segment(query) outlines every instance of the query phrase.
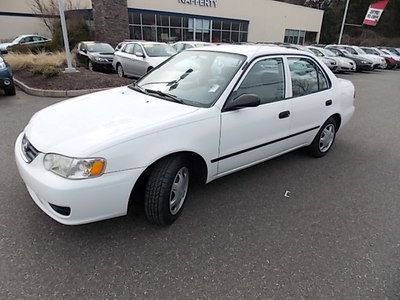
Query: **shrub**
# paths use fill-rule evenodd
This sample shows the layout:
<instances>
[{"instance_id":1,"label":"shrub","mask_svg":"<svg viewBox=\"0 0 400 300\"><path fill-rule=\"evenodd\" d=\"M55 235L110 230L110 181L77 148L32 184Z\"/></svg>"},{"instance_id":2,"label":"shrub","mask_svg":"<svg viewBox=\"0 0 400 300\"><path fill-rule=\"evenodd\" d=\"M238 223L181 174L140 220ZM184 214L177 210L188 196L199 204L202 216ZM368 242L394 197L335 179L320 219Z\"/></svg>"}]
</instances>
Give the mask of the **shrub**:
<instances>
[{"instance_id":1,"label":"shrub","mask_svg":"<svg viewBox=\"0 0 400 300\"><path fill-rule=\"evenodd\" d=\"M26 70L32 69L36 67L40 67L49 66L59 69L66 65L66 60L65 53L63 52L47 53L49 52L41 52L37 54L31 53L9 53L4 57L11 66L13 70Z\"/></svg>"},{"instance_id":2,"label":"shrub","mask_svg":"<svg viewBox=\"0 0 400 300\"><path fill-rule=\"evenodd\" d=\"M31 70L31 72L35 75L41 75L47 78L49 78L57 76L61 73L60 68L55 67L51 65L43 65L41 66L34 66Z\"/></svg>"}]
</instances>

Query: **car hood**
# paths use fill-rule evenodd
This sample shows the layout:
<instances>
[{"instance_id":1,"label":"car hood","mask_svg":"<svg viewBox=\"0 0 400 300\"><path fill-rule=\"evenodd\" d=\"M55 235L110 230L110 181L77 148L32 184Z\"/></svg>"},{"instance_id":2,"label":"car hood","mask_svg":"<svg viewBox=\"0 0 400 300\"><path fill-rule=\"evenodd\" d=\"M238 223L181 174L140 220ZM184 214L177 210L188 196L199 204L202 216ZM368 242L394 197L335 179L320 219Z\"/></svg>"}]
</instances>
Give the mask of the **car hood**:
<instances>
[{"instance_id":1,"label":"car hood","mask_svg":"<svg viewBox=\"0 0 400 300\"><path fill-rule=\"evenodd\" d=\"M355 62L351 59L343 57L335 57L336 61L337 59L338 64L345 64L343 65L353 63Z\"/></svg>"},{"instance_id":2,"label":"car hood","mask_svg":"<svg viewBox=\"0 0 400 300\"><path fill-rule=\"evenodd\" d=\"M44 109L35 114L25 129L25 134L32 144L40 151L44 153L57 153L75 157L80 157L92 154L119 143L141 136L152 133L158 128L167 122L171 121L195 112L198 108L168 101L137 92L125 87L92 94L64 101Z\"/></svg>"},{"instance_id":3,"label":"car hood","mask_svg":"<svg viewBox=\"0 0 400 300\"><path fill-rule=\"evenodd\" d=\"M371 60L374 64L380 64L385 62L384 59L379 56L372 54L363 54L361 55L358 56Z\"/></svg>"},{"instance_id":4,"label":"car hood","mask_svg":"<svg viewBox=\"0 0 400 300\"><path fill-rule=\"evenodd\" d=\"M90 52L90 55L93 57L109 58L113 58L114 54L115 53L108 53L94 52Z\"/></svg>"},{"instance_id":5,"label":"car hood","mask_svg":"<svg viewBox=\"0 0 400 300\"><path fill-rule=\"evenodd\" d=\"M5 51L3 50L7 50L8 47L14 45L11 43L1 43L0 46L0 50Z\"/></svg>"}]
</instances>

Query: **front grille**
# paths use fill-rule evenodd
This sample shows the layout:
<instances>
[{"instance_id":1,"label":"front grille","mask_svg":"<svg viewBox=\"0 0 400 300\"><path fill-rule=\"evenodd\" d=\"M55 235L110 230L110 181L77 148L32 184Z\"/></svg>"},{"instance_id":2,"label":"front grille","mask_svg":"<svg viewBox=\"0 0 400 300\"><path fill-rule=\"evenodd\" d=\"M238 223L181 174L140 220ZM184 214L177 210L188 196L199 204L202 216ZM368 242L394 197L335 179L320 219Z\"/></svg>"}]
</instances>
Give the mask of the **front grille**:
<instances>
[{"instance_id":1,"label":"front grille","mask_svg":"<svg viewBox=\"0 0 400 300\"><path fill-rule=\"evenodd\" d=\"M22 152L24 156L27 163L30 163L38 156L39 152L29 141L25 135L22 140L21 146Z\"/></svg>"}]
</instances>

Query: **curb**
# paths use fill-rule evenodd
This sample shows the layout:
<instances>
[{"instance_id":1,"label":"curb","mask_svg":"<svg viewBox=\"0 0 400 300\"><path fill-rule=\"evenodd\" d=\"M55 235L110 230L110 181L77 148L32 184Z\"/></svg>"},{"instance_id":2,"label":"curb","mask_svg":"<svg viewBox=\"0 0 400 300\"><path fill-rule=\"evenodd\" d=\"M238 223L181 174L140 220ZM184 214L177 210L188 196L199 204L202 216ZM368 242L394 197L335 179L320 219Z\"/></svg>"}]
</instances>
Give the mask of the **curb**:
<instances>
[{"instance_id":1,"label":"curb","mask_svg":"<svg viewBox=\"0 0 400 300\"><path fill-rule=\"evenodd\" d=\"M32 88L28 86L19 80L14 77L14 82L17 87L18 87L27 94L34 96L45 97L59 98L63 98L74 97L89 94L95 92L106 90L108 88L97 89L75 90L47 90Z\"/></svg>"}]
</instances>

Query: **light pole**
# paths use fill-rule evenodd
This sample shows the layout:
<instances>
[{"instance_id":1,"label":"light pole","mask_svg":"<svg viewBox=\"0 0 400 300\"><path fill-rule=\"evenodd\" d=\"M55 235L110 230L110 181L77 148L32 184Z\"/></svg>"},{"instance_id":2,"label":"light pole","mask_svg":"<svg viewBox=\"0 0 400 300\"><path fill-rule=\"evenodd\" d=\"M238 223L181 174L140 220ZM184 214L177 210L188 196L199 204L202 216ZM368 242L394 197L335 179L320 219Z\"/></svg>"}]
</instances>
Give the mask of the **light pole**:
<instances>
[{"instance_id":1,"label":"light pole","mask_svg":"<svg viewBox=\"0 0 400 300\"><path fill-rule=\"evenodd\" d=\"M340 45L342 40L344 29L345 24L347 16L348 9L350 1L351 0L347 0L346 4L343 18L340 32L338 44Z\"/></svg>"},{"instance_id":2,"label":"light pole","mask_svg":"<svg viewBox=\"0 0 400 300\"><path fill-rule=\"evenodd\" d=\"M61 24L63 35L64 44L66 57L67 63L67 68L65 68L65 73L70 73L77 72L77 71L72 65L72 59L69 45L67 29L66 23L64 9L65 11L65 5L64 0L59 0L59 9Z\"/></svg>"}]
</instances>

